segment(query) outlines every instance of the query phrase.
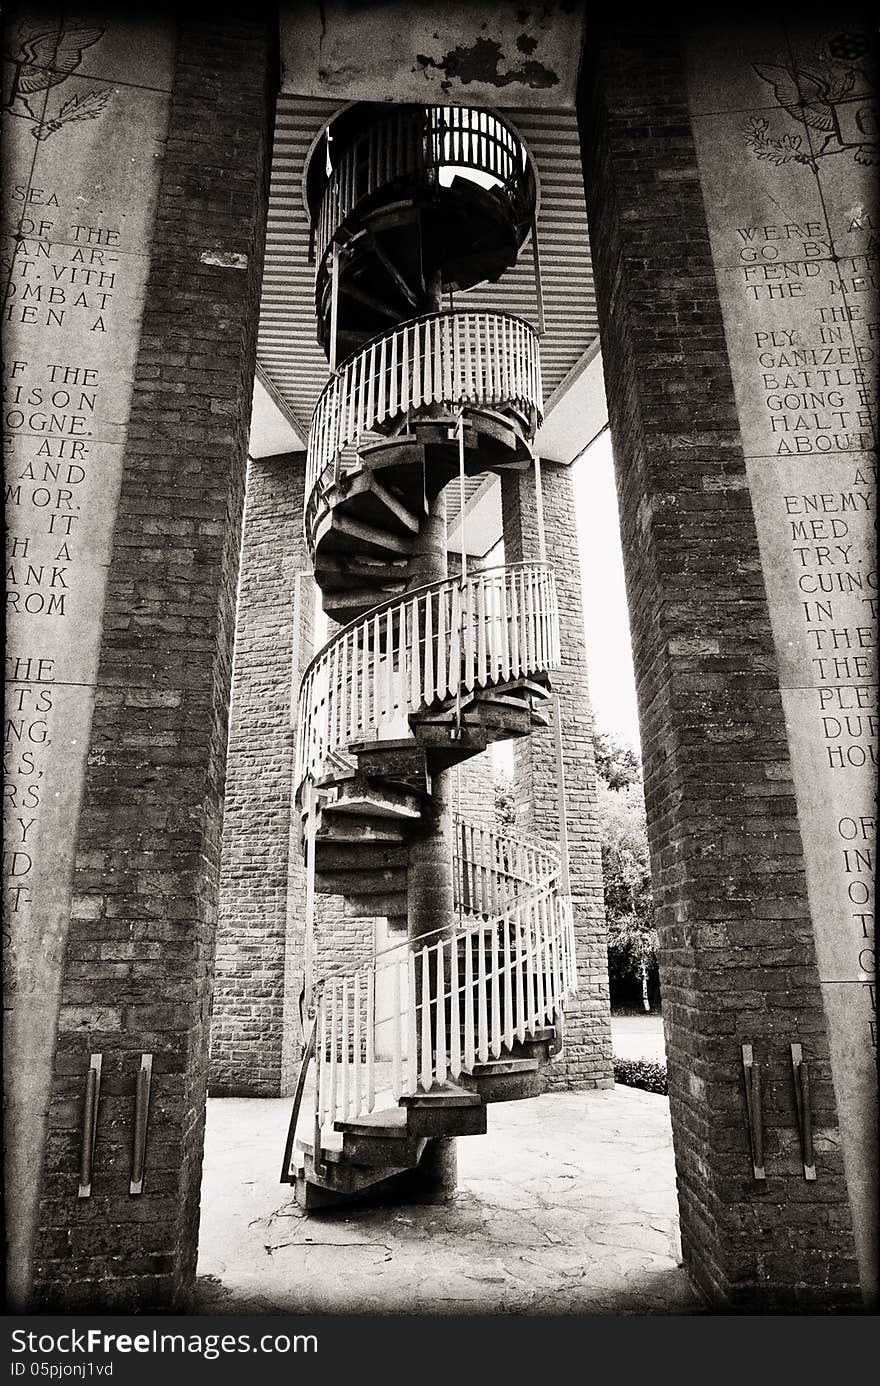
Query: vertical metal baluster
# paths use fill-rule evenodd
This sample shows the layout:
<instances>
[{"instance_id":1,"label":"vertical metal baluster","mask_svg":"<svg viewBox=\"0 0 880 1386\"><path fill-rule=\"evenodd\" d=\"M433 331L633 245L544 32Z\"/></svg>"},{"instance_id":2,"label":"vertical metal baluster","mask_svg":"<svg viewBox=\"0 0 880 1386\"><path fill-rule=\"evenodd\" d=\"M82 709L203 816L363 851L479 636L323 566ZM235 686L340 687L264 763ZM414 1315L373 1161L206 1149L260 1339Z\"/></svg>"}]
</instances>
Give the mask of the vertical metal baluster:
<instances>
[{"instance_id":1,"label":"vertical metal baluster","mask_svg":"<svg viewBox=\"0 0 880 1386\"><path fill-rule=\"evenodd\" d=\"M497 922L493 922L490 926L490 933L492 956L491 981L491 1050L493 1057L498 1058L501 1052L501 1016L500 955L497 936L499 926Z\"/></svg>"},{"instance_id":2,"label":"vertical metal baluster","mask_svg":"<svg viewBox=\"0 0 880 1386\"><path fill-rule=\"evenodd\" d=\"M507 600L507 574L502 574L498 581L498 593L500 612L501 673L504 680L509 680L511 676L511 652L508 605Z\"/></svg>"},{"instance_id":3,"label":"vertical metal baluster","mask_svg":"<svg viewBox=\"0 0 880 1386\"><path fill-rule=\"evenodd\" d=\"M407 1058L408 1080L408 1093L415 1094L418 1084L417 1008L417 998L415 956L414 951L409 951L405 962L408 1000L407 1015L408 1021Z\"/></svg>"},{"instance_id":4,"label":"vertical metal baluster","mask_svg":"<svg viewBox=\"0 0 880 1386\"><path fill-rule=\"evenodd\" d=\"M464 628L464 645L465 657L462 683L466 692L472 692L475 687L475 651L474 628L474 581L471 579L466 582L464 590L465 601Z\"/></svg>"},{"instance_id":5,"label":"vertical metal baluster","mask_svg":"<svg viewBox=\"0 0 880 1386\"><path fill-rule=\"evenodd\" d=\"M509 584L510 641L510 659L511 675L515 678L521 671L520 645L519 638L519 614L516 596L516 573L506 576L505 585Z\"/></svg>"},{"instance_id":6,"label":"vertical metal baluster","mask_svg":"<svg viewBox=\"0 0 880 1386\"><path fill-rule=\"evenodd\" d=\"M327 1020L324 990L322 986L318 998L318 1029L316 1059L316 1115L319 1126L325 1122L328 1102L326 1074L324 1062L327 1042Z\"/></svg>"},{"instance_id":7,"label":"vertical metal baluster","mask_svg":"<svg viewBox=\"0 0 880 1386\"><path fill-rule=\"evenodd\" d=\"M438 615L437 638L436 679L436 692L438 699L445 699L447 690L447 681L448 663L446 651L447 628L446 613L446 591L442 590L437 593Z\"/></svg>"},{"instance_id":8,"label":"vertical metal baluster","mask_svg":"<svg viewBox=\"0 0 880 1386\"><path fill-rule=\"evenodd\" d=\"M464 982L464 1067L467 1072L473 1071L475 1059L474 994L473 959L473 935L469 932L464 935L465 951Z\"/></svg>"},{"instance_id":9,"label":"vertical metal baluster","mask_svg":"<svg viewBox=\"0 0 880 1386\"><path fill-rule=\"evenodd\" d=\"M521 908L518 903L514 908L515 940L515 994L516 1036L521 1044L525 1039L526 1029L526 1018L523 969L524 965L523 940L523 933L521 913Z\"/></svg>"},{"instance_id":10,"label":"vertical metal baluster","mask_svg":"<svg viewBox=\"0 0 880 1386\"><path fill-rule=\"evenodd\" d=\"M433 1072L432 1057L430 1002L430 978L429 955L427 946L423 945L421 952L421 1084L425 1092L431 1089Z\"/></svg>"},{"instance_id":11,"label":"vertical metal baluster","mask_svg":"<svg viewBox=\"0 0 880 1386\"><path fill-rule=\"evenodd\" d=\"M443 940L439 939L436 944L436 984L435 1013L436 1047L435 1072L436 1081L441 1084L445 1083L447 1074L446 1016L445 1009L445 982L444 959L445 950Z\"/></svg>"},{"instance_id":12,"label":"vertical metal baluster","mask_svg":"<svg viewBox=\"0 0 880 1386\"><path fill-rule=\"evenodd\" d=\"M377 423L383 422L387 416L387 383L386 376L387 372L388 338L383 336L380 346L378 385L375 419Z\"/></svg>"},{"instance_id":13,"label":"vertical metal baluster","mask_svg":"<svg viewBox=\"0 0 880 1386\"><path fill-rule=\"evenodd\" d=\"M427 592L424 597L425 606L424 637L423 688L424 704L429 707L434 701L434 661L432 592Z\"/></svg>"},{"instance_id":14,"label":"vertical metal baluster","mask_svg":"<svg viewBox=\"0 0 880 1386\"><path fill-rule=\"evenodd\" d=\"M449 643L449 656L447 685L451 695L460 688L461 680L462 652L463 633L462 628L462 606L460 585L455 585L452 590L451 603L451 617Z\"/></svg>"},{"instance_id":15,"label":"vertical metal baluster","mask_svg":"<svg viewBox=\"0 0 880 1386\"><path fill-rule=\"evenodd\" d=\"M350 660L349 714L348 725L348 742L355 740L357 731L359 698L357 677L358 673L357 646L359 629L355 628L347 638L351 645Z\"/></svg>"},{"instance_id":16,"label":"vertical metal baluster","mask_svg":"<svg viewBox=\"0 0 880 1386\"><path fill-rule=\"evenodd\" d=\"M456 934L450 941L450 1069L453 1079L457 1079L461 1072L461 1030L459 984L459 945L460 935Z\"/></svg>"},{"instance_id":17,"label":"vertical metal baluster","mask_svg":"<svg viewBox=\"0 0 880 1386\"><path fill-rule=\"evenodd\" d=\"M336 1104L337 1092L337 1027L338 1021L337 998L337 980L333 979L331 983L330 1022L330 1046L329 1063L330 1069L328 1103L328 1121L332 1124L338 1117Z\"/></svg>"},{"instance_id":18,"label":"vertical metal baluster","mask_svg":"<svg viewBox=\"0 0 880 1386\"><path fill-rule=\"evenodd\" d=\"M361 1000L360 969L354 974L353 991L353 1026L352 1049L353 1078L352 1085L352 1109L354 1118L361 1114Z\"/></svg>"},{"instance_id":19,"label":"vertical metal baluster","mask_svg":"<svg viewBox=\"0 0 880 1386\"><path fill-rule=\"evenodd\" d=\"M477 598L477 621L478 625L477 634L477 681L480 687L485 687L487 682L486 622L485 576L480 574L478 579Z\"/></svg>"},{"instance_id":20,"label":"vertical metal baluster","mask_svg":"<svg viewBox=\"0 0 880 1386\"><path fill-rule=\"evenodd\" d=\"M540 908L537 902L534 907L535 953L536 1009L536 1021L539 1027L543 1027L546 1021L547 1013L545 993L544 955Z\"/></svg>"},{"instance_id":21,"label":"vertical metal baluster","mask_svg":"<svg viewBox=\"0 0 880 1386\"><path fill-rule=\"evenodd\" d=\"M400 411L406 413L414 402L410 374L411 376L409 345L409 328L403 328L402 335L401 394L399 404Z\"/></svg>"},{"instance_id":22,"label":"vertical metal baluster","mask_svg":"<svg viewBox=\"0 0 880 1386\"><path fill-rule=\"evenodd\" d=\"M414 710L419 708L422 703L419 613L419 606L417 598L413 598L411 605L411 650L410 705Z\"/></svg>"},{"instance_id":23,"label":"vertical metal baluster","mask_svg":"<svg viewBox=\"0 0 880 1386\"><path fill-rule=\"evenodd\" d=\"M510 919L507 915L500 926L503 932L504 999L504 1020L503 1039L508 1049L512 1049L514 1036L513 987L512 962L510 940Z\"/></svg>"},{"instance_id":24,"label":"vertical metal baluster","mask_svg":"<svg viewBox=\"0 0 880 1386\"><path fill-rule=\"evenodd\" d=\"M361 650L360 677L360 712L359 729L365 735L369 724L370 663L369 656L369 621L363 621L360 628Z\"/></svg>"},{"instance_id":25,"label":"vertical metal baluster","mask_svg":"<svg viewBox=\"0 0 880 1386\"><path fill-rule=\"evenodd\" d=\"M392 1091L396 1102L401 1094L401 1057L402 1033L400 960L395 956L391 964L392 972Z\"/></svg>"},{"instance_id":26,"label":"vertical metal baluster","mask_svg":"<svg viewBox=\"0 0 880 1386\"><path fill-rule=\"evenodd\" d=\"M390 354L390 366L388 415L393 419L397 415L399 407L398 364L398 345L399 335L396 331L391 337Z\"/></svg>"},{"instance_id":27,"label":"vertical metal baluster","mask_svg":"<svg viewBox=\"0 0 880 1386\"><path fill-rule=\"evenodd\" d=\"M375 963L368 967L366 978L366 1034L365 1038L366 1082L366 1113L372 1112L375 1102Z\"/></svg>"},{"instance_id":28,"label":"vertical metal baluster","mask_svg":"<svg viewBox=\"0 0 880 1386\"><path fill-rule=\"evenodd\" d=\"M525 924L526 994L526 1017L528 1030L533 1035L536 1027L537 1007L533 939L534 904L530 902L527 909Z\"/></svg>"},{"instance_id":29,"label":"vertical metal baluster","mask_svg":"<svg viewBox=\"0 0 880 1386\"><path fill-rule=\"evenodd\" d=\"M373 707L372 724L374 728L379 726L381 721L381 641L380 618L377 613L373 618L372 657L373 661L372 674L372 703Z\"/></svg>"},{"instance_id":30,"label":"vertical metal baluster","mask_svg":"<svg viewBox=\"0 0 880 1386\"><path fill-rule=\"evenodd\" d=\"M421 363L421 329L417 321L413 326L413 409L418 409L421 404L421 371L423 367Z\"/></svg>"},{"instance_id":31,"label":"vertical metal baluster","mask_svg":"<svg viewBox=\"0 0 880 1386\"><path fill-rule=\"evenodd\" d=\"M340 1106L342 1119L349 1119L350 1083L349 1013L349 1003L348 978L342 977L341 982L342 996L341 1019L341 1101Z\"/></svg>"},{"instance_id":32,"label":"vertical metal baluster","mask_svg":"<svg viewBox=\"0 0 880 1386\"><path fill-rule=\"evenodd\" d=\"M393 630L393 616L392 607L386 611L385 668L385 715L388 721L392 719L394 707L394 678L393 659L394 653Z\"/></svg>"},{"instance_id":33,"label":"vertical metal baluster","mask_svg":"<svg viewBox=\"0 0 880 1386\"><path fill-rule=\"evenodd\" d=\"M374 342L370 349L367 366L368 376L367 402L364 420L365 431L372 430L376 419L375 409L376 375L376 346Z\"/></svg>"},{"instance_id":34,"label":"vertical metal baluster","mask_svg":"<svg viewBox=\"0 0 880 1386\"><path fill-rule=\"evenodd\" d=\"M478 1056L481 1063L487 1062L489 1057L488 1003L487 990L485 928L481 922L478 932L478 1021Z\"/></svg>"}]
</instances>

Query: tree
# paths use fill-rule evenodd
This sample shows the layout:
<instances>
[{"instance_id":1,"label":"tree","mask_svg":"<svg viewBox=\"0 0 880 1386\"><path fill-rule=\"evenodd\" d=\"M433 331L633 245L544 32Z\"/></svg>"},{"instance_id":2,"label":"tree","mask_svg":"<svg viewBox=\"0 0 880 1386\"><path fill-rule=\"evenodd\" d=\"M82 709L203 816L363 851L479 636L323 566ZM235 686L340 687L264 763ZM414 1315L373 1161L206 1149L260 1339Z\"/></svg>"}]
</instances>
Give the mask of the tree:
<instances>
[{"instance_id":1,"label":"tree","mask_svg":"<svg viewBox=\"0 0 880 1386\"><path fill-rule=\"evenodd\" d=\"M643 789L638 758L632 748L608 735L600 735L597 740L597 765L602 781L599 787L599 815L606 915L608 928L609 977L618 992L633 980L640 982L643 1006L649 1010L648 981L657 968L657 935L653 920L654 915Z\"/></svg>"},{"instance_id":2,"label":"tree","mask_svg":"<svg viewBox=\"0 0 880 1386\"><path fill-rule=\"evenodd\" d=\"M608 733L597 733L594 739L595 757L597 773L609 788L613 790L623 789L642 780L641 764L637 753L631 746Z\"/></svg>"}]
</instances>

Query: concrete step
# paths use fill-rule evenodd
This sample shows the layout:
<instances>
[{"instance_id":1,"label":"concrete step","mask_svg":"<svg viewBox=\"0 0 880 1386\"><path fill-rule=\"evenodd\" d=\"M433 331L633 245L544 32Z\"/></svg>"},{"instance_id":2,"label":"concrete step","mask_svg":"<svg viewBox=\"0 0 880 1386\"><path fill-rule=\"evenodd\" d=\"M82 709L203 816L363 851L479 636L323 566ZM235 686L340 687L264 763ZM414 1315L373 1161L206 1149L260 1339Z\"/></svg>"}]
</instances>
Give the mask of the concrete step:
<instances>
[{"instance_id":1,"label":"concrete step","mask_svg":"<svg viewBox=\"0 0 880 1386\"><path fill-rule=\"evenodd\" d=\"M406 1108L408 1115L408 1129L410 1133L434 1137L482 1134L487 1130L485 1106L478 1095L458 1085L447 1084L444 1088L436 1088L429 1092L401 1098L400 1105Z\"/></svg>"},{"instance_id":2,"label":"concrete step","mask_svg":"<svg viewBox=\"0 0 880 1386\"><path fill-rule=\"evenodd\" d=\"M505 1058L476 1064L471 1073L461 1075L458 1082L476 1095L485 1103L519 1100L539 1095L545 1090L546 1082L538 1059Z\"/></svg>"},{"instance_id":3,"label":"concrete step","mask_svg":"<svg viewBox=\"0 0 880 1386\"><path fill-rule=\"evenodd\" d=\"M344 915L350 918L369 918L405 914L407 907L407 893L404 891L385 895L361 894L353 893L345 896ZM341 891L333 893L344 893Z\"/></svg>"},{"instance_id":4,"label":"concrete step","mask_svg":"<svg viewBox=\"0 0 880 1386\"><path fill-rule=\"evenodd\" d=\"M345 1157L357 1164L394 1166L417 1164L425 1145L426 1137L411 1135L408 1129L406 1109L395 1107L367 1115L351 1121L336 1121L333 1130L342 1133Z\"/></svg>"},{"instance_id":5,"label":"concrete step","mask_svg":"<svg viewBox=\"0 0 880 1386\"><path fill-rule=\"evenodd\" d=\"M328 874L338 870L343 871L388 874L389 881L399 879L401 871L405 881L410 849L404 844L338 844L324 839L316 855L316 864L319 872Z\"/></svg>"},{"instance_id":6,"label":"concrete step","mask_svg":"<svg viewBox=\"0 0 880 1386\"><path fill-rule=\"evenodd\" d=\"M340 1160L326 1159L323 1153L320 1167L315 1164L313 1147L305 1142L301 1147L304 1154L304 1175L308 1182L322 1189L349 1196L360 1193L380 1181L391 1177L410 1167L407 1162L399 1166L362 1165L349 1162L344 1156Z\"/></svg>"},{"instance_id":7,"label":"concrete step","mask_svg":"<svg viewBox=\"0 0 880 1386\"><path fill-rule=\"evenodd\" d=\"M320 894L329 894L370 896L406 895L408 874L406 867L393 869L372 868L366 865L344 868L337 867L325 871L324 851L316 852L315 891Z\"/></svg>"}]
</instances>

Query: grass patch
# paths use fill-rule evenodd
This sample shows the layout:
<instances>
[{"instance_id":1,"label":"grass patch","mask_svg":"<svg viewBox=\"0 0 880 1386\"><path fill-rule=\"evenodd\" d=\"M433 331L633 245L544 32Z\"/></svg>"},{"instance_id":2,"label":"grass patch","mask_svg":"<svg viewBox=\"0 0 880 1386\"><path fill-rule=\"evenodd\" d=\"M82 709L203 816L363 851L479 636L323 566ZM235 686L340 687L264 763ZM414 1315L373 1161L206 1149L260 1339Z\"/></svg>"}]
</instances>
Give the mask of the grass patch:
<instances>
[{"instance_id":1,"label":"grass patch","mask_svg":"<svg viewBox=\"0 0 880 1386\"><path fill-rule=\"evenodd\" d=\"M663 1095L668 1095L667 1072L665 1064L645 1059L624 1059L614 1056L613 1061L614 1079L616 1083Z\"/></svg>"}]
</instances>

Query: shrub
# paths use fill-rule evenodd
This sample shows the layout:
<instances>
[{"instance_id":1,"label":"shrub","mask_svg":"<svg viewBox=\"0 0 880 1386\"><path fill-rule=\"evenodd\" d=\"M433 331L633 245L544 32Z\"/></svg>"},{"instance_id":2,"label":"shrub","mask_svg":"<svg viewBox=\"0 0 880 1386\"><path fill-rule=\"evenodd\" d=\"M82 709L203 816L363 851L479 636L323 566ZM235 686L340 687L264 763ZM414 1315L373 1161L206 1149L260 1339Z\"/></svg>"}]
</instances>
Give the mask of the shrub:
<instances>
[{"instance_id":1,"label":"shrub","mask_svg":"<svg viewBox=\"0 0 880 1386\"><path fill-rule=\"evenodd\" d=\"M615 1082L628 1086L663 1095L668 1095L667 1072L665 1064L643 1059L622 1059L615 1056L613 1060L613 1069Z\"/></svg>"}]
</instances>

